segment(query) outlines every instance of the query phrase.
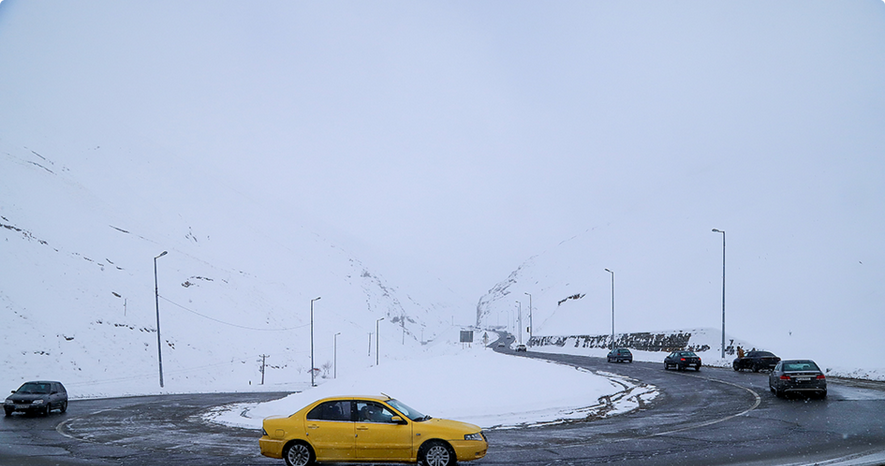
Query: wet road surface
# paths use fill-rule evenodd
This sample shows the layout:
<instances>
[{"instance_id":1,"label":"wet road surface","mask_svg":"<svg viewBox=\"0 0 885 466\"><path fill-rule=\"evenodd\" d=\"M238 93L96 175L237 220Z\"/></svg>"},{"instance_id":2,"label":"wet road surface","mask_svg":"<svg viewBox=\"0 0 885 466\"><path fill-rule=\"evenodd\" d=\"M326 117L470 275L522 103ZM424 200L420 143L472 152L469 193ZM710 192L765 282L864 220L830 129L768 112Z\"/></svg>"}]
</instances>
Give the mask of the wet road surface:
<instances>
[{"instance_id":1,"label":"wet road surface","mask_svg":"<svg viewBox=\"0 0 885 466\"><path fill-rule=\"evenodd\" d=\"M610 364L599 358L526 352L514 355L545 359L598 371L614 372L656 386L662 393L650 403L633 412L609 418L547 426L486 431L491 445L486 458L468 464L509 465L713 465L742 464L755 465L808 464L885 451L885 383L829 380L829 395L824 401L801 398L779 399L768 391L767 374L707 368L697 372L664 371L662 363ZM71 401L67 413L53 412L49 417L14 415L0 421L0 464L5 466L84 465L170 466L283 465L283 461L266 458L258 454L258 431L203 423L201 414L213 407L230 403L263 401L283 397L285 393L159 395L158 396ZM518 383L505 383L489 390L518 390Z\"/></svg>"}]
</instances>

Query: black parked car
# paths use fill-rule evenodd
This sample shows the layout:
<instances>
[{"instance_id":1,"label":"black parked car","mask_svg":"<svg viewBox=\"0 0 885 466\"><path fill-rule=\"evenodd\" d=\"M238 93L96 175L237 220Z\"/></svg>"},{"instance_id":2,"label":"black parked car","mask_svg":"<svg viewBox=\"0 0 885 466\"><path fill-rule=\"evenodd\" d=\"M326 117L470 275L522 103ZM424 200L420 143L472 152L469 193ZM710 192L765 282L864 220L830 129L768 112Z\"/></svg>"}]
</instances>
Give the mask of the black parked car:
<instances>
[{"instance_id":1,"label":"black parked car","mask_svg":"<svg viewBox=\"0 0 885 466\"><path fill-rule=\"evenodd\" d=\"M609 363L614 362L624 362L633 363L633 356L630 350L625 348L617 348L610 351L607 356L607 360Z\"/></svg>"},{"instance_id":2,"label":"black parked car","mask_svg":"<svg viewBox=\"0 0 885 466\"><path fill-rule=\"evenodd\" d=\"M733 362L733 370L738 371L745 369L750 369L757 373L760 370L772 370L781 359L769 351L750 351L743 357L736 358Z\"/></svg>"},{"instance_id":3,"label":"black parked car","mask_svg":"<svg viewBox=\"0 0 885 466\"><path fill-rule=\"evenodd\" d=\"M53 381L31 381L23 384L19 389L12 392L12 395L6 398L4 405L5 415L9 416L17 411L29 413L37 413L48 415L51 410L56 409L63 413L67 410L68 398L66 390L61 382Z\"/></svg>"},{"instance_id":4,"label":"black parked car","mask_svg":"<svg viewBox=\"0 0 885 466\"><path fill-rule=\"evenodd\" d=\"M665 371L671 367L674 367L678 370L684 370L688 367L694 367L696 371L699 371L702 363L701 358L691 351L674 351L664 359Z\"/></svg>"},{"instance_id":5,"label":"black parked car","mask_svg":"<svg viewBox=\"0 0 885 466\"><path fill-rule=\"evenodd\" d=\"M789 393L801 393L817 395L821 398L825 398L827 393L827 386L826 377L814 361L810 360L783 360L778 363L769 375L769 386L772 393L779 397Z\"/></svg>"}]
</instances>

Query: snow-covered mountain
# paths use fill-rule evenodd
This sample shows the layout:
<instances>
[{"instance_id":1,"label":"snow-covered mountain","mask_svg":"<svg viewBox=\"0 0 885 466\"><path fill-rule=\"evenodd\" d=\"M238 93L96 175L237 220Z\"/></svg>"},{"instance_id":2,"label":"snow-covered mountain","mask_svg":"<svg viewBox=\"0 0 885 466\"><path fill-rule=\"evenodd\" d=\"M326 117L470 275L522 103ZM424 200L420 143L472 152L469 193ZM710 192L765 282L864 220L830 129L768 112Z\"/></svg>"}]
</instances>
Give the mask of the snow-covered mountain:
<instances>
[{"instance_id":1,"label":"snow-covered mountain","mask_svg":"<svg viewBox=\"0 0 885 466\"><path fill-rule=\"evenodd\" d=\"M156 259L167 388L255 384L262 354L270 381L308 381L310 301L315 298L315 365L328 367L337 333L340 370L374 363L377 323L384 357L406 357L452 339L462 324L508 325L531 308L533 335L604 335L610 332L613 297L617 333L720 327L724 236L710 229L727 230L727 333L787 357L841 358L861 368L881 365L885 319L885 215L884 60L885 4L868 2L806 5L799 16L793 4L641 5L600 2L433 3L185 2L34 2L3 0L0 7L0 305L4 312L0 366L13 385L23 378L57 377L93 393L118 392L135 380L156 388L156 329L153 264Z\"/></svg>"},{"instance_id":2,"label":"snow-covered mountain","mask_svg":"<svg viewBox=\"0 0 885 466\"><path fill-rule=\"evenodd\" d=\"M1 366L7 385L14 386L24 379L64 379L74 392L120 393L116 386L131 387L136 379L146 387L159 388L156 307L159 303L165 385L168 390L188 390L201 385L208 390L237 389L260 383L261 355L266 355L268 381L304 383L310 380L310 302L314 297L314 348L316 367L330 374L336 338L339 370L374 363L376 320L380 328L382 357L398 357L421 350L423 340L433 340L451 329L454 317L470 307L441 291L412 286L405 292L339 245L306 228L309 220L272 202L258 202L217 182L206 170L186 165L169 153L150 145L128 145L110 136L79 145L55 146L31 140L26 144L0 139L0 262L4 269L0 297L4 317ZM154 258L164 251L169 253L156 259L159 300L154 295Z\"/></svg>"},{"instance_id":3,"label":"snow-covered mountain","mask_svg":"<svg viewBox=\"0 0 885 466\"><path fill-rule=\"evenodd\" d=\"M691 329L710 348L704 356L705 363L727 365L734 356L728 355L721 362L722 276L721 237L704 244L705 236L712 234L698 227L689 240L663 251L655 249L654 244L636 244L628 250L618 238L619 232L642 229L643 219L626 219L591 229L529 258L479 299L476 309L477 326L506 327L527 342L530 335L555 337L611 335L613 317L617 342L623 340L625 334L646 332L670 334L675 329ZM840 375L881 378L885 371L880 355L883 349L879 309L881 292L877 280L881 268L852 261L852 255L878 257L876 252L863 249L861 245L820 245L813 252L759 237L751 244L733 244L726 277L726 352L733 341L747 348L768 349L785 358L813 358ZM796 263L808 264L799 277L793 275ZM609 266L615 274L613 291ZM688 262L702 267L684 267ZM755 221L748 217L745 225Z\"/></svg>"}]
</instances>

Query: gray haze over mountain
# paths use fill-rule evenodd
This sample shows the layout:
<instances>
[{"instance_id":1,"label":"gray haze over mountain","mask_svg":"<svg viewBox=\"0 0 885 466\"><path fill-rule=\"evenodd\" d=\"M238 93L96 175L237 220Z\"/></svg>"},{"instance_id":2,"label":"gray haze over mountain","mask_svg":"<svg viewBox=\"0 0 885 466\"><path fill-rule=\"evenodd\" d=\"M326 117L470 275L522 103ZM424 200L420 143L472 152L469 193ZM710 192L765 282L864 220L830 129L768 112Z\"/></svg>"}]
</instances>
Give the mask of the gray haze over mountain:
<instances>
[{"instance_id":1,"label":"gray haze over mountain","mask_svg":"<svg viewBox=\"0 0 885 466\"><path fill-rule=\"evenodd\" d=\"M53 153L101 146L111 139L117 152L140 154L148 166L174 157L176 176L107 183L108 196L135 188L161 196L165 184L199 177L240 194L274 215L275 236L284 238L286 229L306 228L350 250L406 290L410 283L450 289L471 305L531 257L569 257L568 267L548 264L559 288L588 294L587 332L606 328L611 269L616 271L624 331L685 326L719 327L723 237L710 229L727 230L729 319L737 336L765 328L764 341L780 338L799 327L821 342L824 328L837 334L827 345L861 341L882 347L880 332L885 326L885 224L885 5L881 2L576 2L323 3L279 2L29 2L5 0L0 8L0 137L12 146ZM165 215L198 214L224 226L225 207L206 199L168 199L161 205ZM232 267L251 260L249 251L229 251ZM22 193L0 184L0 198L13 199ZM525 292L546 285L535 271L534 283L524 282ZM146 147L169 155L152 160ZM466 323L476 310L464 309Z\"/></svg>"}]
</instances>

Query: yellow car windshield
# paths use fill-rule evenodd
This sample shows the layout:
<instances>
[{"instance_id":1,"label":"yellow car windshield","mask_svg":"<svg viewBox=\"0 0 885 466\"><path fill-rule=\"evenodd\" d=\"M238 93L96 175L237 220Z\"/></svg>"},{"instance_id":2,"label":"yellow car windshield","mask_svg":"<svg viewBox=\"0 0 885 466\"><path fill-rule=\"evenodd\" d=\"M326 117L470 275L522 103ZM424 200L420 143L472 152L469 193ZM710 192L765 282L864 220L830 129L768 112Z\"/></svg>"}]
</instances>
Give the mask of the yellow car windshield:
<instances>
[{"instance_id":1,"label":"yellow car windshield","mask_svg":"<svg viewBox=\"0 0 885 466\"><path fill-rule=\"evenodd\" d=\"M425 421L431 419L431 417L427 416L412 408L399 401L394 399L391 399L386 402L402 414L407 417L411 420L417 422Z\"/></svg>"}]
</instances>

